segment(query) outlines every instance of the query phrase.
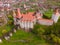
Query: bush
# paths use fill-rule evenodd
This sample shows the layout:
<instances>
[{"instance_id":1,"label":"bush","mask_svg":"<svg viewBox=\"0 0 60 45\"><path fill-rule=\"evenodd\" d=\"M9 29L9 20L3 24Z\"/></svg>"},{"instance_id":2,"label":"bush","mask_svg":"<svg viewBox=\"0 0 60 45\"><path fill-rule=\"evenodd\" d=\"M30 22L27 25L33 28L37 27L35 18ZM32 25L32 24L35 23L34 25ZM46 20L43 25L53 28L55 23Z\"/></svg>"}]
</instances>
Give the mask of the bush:
<instances>
[{"instance_id":1,"label":"bush","mask_svg":"<svg viewBox=\"0 0 60 45\"><path fill-rule=\"evenodd\" d=\"M8 33L6 32L8 31L4 29L3 31L2 29L2 34Z\"/></svg>"},{"instance_id":2,"label":"bush","mask_svg":"<svg viewBox=\"0 0 60 45\"><path fill-rule=\"evenodd\" d=\"M54 42L60 44L60 38L54 34L51 34L52 40Z\"/></svg>"}]
</instances>

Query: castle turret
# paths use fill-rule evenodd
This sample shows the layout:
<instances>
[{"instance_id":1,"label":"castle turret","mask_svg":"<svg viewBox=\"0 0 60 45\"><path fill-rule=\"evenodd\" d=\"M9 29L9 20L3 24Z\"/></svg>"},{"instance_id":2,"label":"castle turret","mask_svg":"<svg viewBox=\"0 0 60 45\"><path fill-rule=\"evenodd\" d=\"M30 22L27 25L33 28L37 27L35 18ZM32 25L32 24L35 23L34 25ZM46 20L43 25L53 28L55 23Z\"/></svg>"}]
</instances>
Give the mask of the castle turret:
<instances>
[{"instance_id":1,"label":"castle turret","mask_svg":"<svg viewBox=\"0 0 60 45\"><path fill-rule=\"evenodd\" d=\"M22 16L21 12L20 14L20 10L21 9L17 8L17 16L16 17L20 19Z\"/></svg>"}]
</instances>

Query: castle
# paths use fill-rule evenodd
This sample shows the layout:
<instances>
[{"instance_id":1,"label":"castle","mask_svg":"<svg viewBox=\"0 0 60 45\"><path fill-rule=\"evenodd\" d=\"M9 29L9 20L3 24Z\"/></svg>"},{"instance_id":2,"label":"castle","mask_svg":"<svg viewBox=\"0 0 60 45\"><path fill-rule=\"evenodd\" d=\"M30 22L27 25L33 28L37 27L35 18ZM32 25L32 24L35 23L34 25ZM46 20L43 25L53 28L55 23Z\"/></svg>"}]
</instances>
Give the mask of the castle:
<instances>
[{"instance_id":1,"label":"castle","mask_svg":"<svg viewBox=\"0 0 60 45\"><path fill-rule=\"evenodd\" d=\"M45 19L43 18L43 14L39 11L33 12L29 12L25 14L20 13L20 9L18 7L16 10L16 13L13 9L13 13L14 25L19 25L21 28L26 29L31 29L29 28L33 29L33 28L36 23L36 22L42 25L46 25L49 26L54 24L52 23L57 23L58 20L60 15L59 11L57 10L60 10L56 8L54 14L53 14L51 19Z\"/></svg>"}]
</instances>

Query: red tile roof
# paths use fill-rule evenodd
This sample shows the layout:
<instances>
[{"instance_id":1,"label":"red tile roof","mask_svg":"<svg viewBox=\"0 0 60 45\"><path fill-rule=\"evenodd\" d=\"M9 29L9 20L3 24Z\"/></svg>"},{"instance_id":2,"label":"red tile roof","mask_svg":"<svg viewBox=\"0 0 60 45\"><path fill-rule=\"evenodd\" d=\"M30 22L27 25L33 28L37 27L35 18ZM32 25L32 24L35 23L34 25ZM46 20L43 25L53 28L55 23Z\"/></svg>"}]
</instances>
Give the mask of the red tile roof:
<instances>
[{"instance_id":1,"label":"red tile roof","mask_svg":"<svg viewBox=\"0 0 60 45\"><path fill-rule=\"evenodd\" d=\"M23 18L22 17L21 21L33 21L35 19L35 15L34 17L32 12L30 12L26 14L22 14Z\"/></svg>"},{"instance_id":2,"label":"red tile roof","mask_svg":"<svg viewBox=\"0 0 60 45\"><path fill-rule=\"evenodd\" d=\"M20 20L23 21L33 21L35 18L35 16L33 16L34 12L29 12L25 14L21 14L20 11L19 7L17 10L17 13L16 18L19 18L24 17Z\"/></svg>"},{"instance_id":3,"label":"red tile roof","mask_svg":"<svg viewBox=\"0 0 60 45\"><path fill-rule=\"evenodd\" d=\"M45 19L41 18L37 20L42 20L48 22L53 22L53 20L49 19Z\"/></svg>"}]
</instances>

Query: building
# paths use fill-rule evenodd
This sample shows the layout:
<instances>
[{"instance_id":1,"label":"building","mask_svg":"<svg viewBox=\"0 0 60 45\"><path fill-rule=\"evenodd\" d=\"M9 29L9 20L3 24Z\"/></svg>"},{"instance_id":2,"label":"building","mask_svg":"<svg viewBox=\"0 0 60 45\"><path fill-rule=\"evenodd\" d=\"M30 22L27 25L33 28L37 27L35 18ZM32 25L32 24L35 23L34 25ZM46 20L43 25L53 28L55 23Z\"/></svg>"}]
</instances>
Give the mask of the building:
<instances>
[{"instance_id":1,"label":"building","mask_svg":"<svg viewBox=\"0 0 60 45\"><path fill-rule=\"evenodd\" d=\"M20 11L20 9L18 7L16 15L14 11L12 12L14 12L13 16L14 14L13 18L14 16L14 21L15 23L14 24L20 25L20 27L24 29L28 29L33 28L34 24L36 24L36 19L34 15L33 17L34 12L30 12L25 14L21 14Z\"/></svg>"},{"instance_id":2,"label":"building","mask_svg":"<svg viewBox=\"0 0 60 45\"><path fill-rule=\"evenodd\" d=\"M31 29L35 27L33 26L37 23L42 24L40 25L45 25L49 26L54 24L52 23L56 23L58 20L60 15L59 14L58 9L55 14L56 15L52 15L52 19L44 19L43 16L42 12L37 10L34 14L34 12L29 12L25 14L21 13L20 14L20 10L21 9L17 8L15 13L15 11L13 11L14 24L14 25L18 25L22 28L26 30L31 28Z\"/></svg>"},{"instance_id":3,"label":"building","mask_svg":"<svg viewBox=\"0 0 60 45\"><path fill-rule=\"evenodd\" d=\"M60 16L60 11L59 13L60 10L57 8L55 8L54 13L52 16L52 21L53 19L54 23L57 23Z\"/></svg>"},{"instance_id":4,"label":"building","mask_svg":"<svg viewBox=\"0 0 60 45\"><path fill-rule=\"evenodd\" d=\"M37 14L34 14L37 20L42 18L43 16L42 12L38 10L35 12Z\"/></svg>"},{"instance_id":5,"label":"building","mask_svg":"<svg viewBox=\"0 0 60 45\"><path fill-rule=\"evenodd\" d=\"M51 20L47 19L45 19L41 18L43 19L38 19L38 23L42 25L47 25L48 26L53 25L53 20L49 19Z\"/></svg>"}]
</instances>

